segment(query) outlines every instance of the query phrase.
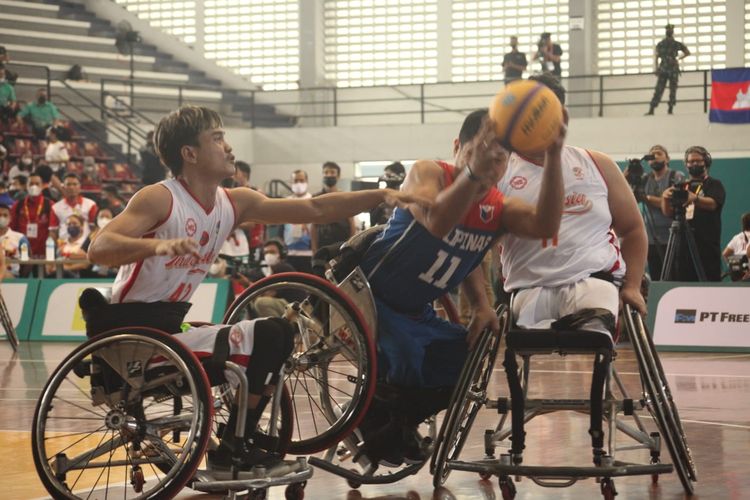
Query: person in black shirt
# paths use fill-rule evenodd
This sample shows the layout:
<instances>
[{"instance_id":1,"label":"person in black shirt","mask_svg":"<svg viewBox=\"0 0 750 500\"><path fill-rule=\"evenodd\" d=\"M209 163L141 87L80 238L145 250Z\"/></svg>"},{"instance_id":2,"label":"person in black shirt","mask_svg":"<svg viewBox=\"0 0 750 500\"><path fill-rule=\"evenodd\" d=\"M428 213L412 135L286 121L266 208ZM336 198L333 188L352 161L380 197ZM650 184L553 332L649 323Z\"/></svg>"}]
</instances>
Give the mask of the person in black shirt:
<instances>
[{"instance_id":1,"label":"person in black shirt","mask_svg":"<svg viewBox=\"0 0 750 500\"><path fill-rule=\"evenodd\" d=\"M319 248L336 243L342 243L355 234L356 230L354 219L351 217L327 224L311 224L311 245L313 256ZM322 170L324 189L313 196L318 196L339 191L337 186L340 176L340 166L334 162L329 161L323 164Z\"/></svg>"},{"instance_id":2,"label":"person in black shirt","mask_svg":"<svg viewBox=\"0 0 750 500\"><path fill-rule=\"evenodd\" d=\"M504 82L506 85L512 81L521 79L523 73L526 69L528 63L525 54L517 50L518 40L516 36L510 36L510 45L512 50L504 55L502 66L504 71Z\"/></svg>"},{"instance_id":3,"label":"person in black shirt","mask_svg":"<svg viewBox=\"0 0 750 500\"><path fill-rule=\"evenodd\" d=\"M552 42L550 33L546 32L542 34L538 43L538 49L532 60L539 60L542 73L551 73L559 80L561 77L561 57L563 53L562 49L560 45Z\"/></svg>"},{"instance_id":4,"label":"person in black shirt","mask_svg":"<svg viewBox=\"0 0 750 500\"><path fill-rule=\"evenodd\" d=\"M402 163L397 161L386 166L384 170L384 174L379 178L379 182L384 182L386 187L390 189L399 189L404 180L406 175L405 168ZM385 204L381 204L370 212L370 226L374 226L386 223L392 215L393 209Z\"/></svg>"},{"instance_id":5,"label":"person in black shirt","mask_svg":"<svg viewBox=\"0 0 750 500\"><path fill-rule=\"evenodd\" d=\"M689 172L688 197L686 205L686 218L695 238L698 253L708 281L721 281L721 213L725 200L725 189L720 181L708 175L711 164L711 157L707 150L700 146L692 146L685 151L685 163ZM677 281L699 281L686 248L681 248L677 271ZM670 200L676 188L670 187L662 194L662 213L671 217L674 213Z\"/></svg>"}]
</instances>

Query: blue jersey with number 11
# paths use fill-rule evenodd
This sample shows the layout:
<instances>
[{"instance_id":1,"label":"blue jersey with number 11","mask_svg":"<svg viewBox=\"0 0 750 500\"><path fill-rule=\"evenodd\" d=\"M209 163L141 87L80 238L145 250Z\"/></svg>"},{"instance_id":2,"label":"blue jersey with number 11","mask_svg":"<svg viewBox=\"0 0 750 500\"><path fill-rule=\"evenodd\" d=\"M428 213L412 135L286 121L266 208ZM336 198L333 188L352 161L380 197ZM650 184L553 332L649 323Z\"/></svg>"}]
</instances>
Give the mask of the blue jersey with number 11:
<instances>
[{"instance_id":1,"label":"blue jersey with number 11","mask_svg":"<svg viewBox=\"0 0 750 500\"><path fill-rule=\"evenodd\" d=\"M432 235L426 228L416 221L410 211L399 208L395 210L384 231L368 250L361 265L376 296L397 311L410 314L420 314L425 306L460 284L482 260L501 229L503 195L494 186L484 198L472 206L462 221L442 239ZM455 167L443 162L437 162L444 171L444 184L446 189L453 182Z\"/></svg>"}]
</instances>

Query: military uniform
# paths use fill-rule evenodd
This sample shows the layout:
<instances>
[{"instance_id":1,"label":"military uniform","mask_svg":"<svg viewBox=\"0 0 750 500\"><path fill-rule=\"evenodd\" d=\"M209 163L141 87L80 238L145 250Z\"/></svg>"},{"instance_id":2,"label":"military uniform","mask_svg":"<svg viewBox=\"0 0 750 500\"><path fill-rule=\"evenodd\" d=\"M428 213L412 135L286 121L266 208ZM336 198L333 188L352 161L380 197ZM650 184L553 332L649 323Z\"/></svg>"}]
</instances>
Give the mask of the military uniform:
<instances>
[{"instance_id":1,"label":"military uniform","mask_svg":"<svg viewBox=\"0 0 750 500\"><path fill-rule=\"evenodd\" d=\"M667 37L658 43L656 49L656 53L660 60L659 67L657 71L658 79L650 105L651 108L650 113L657 107L662 97L667 81L669 82L670 90L668 105L669 105L670 113L676 102L676 93L680 71L677 57L679 50L688 55L690 53L685 45L671 37Z\"/></svg>"}]
</instances>

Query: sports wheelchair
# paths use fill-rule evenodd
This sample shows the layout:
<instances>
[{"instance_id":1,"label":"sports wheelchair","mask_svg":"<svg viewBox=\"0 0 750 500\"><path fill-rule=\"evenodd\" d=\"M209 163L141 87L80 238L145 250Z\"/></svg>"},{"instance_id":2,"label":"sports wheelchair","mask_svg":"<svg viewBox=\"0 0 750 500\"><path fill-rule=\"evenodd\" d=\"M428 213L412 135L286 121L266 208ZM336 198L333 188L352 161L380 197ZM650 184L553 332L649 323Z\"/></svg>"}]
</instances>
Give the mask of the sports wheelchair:
<instances>
[{"instance_id":1,"label":"sports wheelchair","mask_svg":"<svg viewBox=\"0 0 750 500\"><path fill-rule=\"evenodd\" d=\"M597 478L604 499L613 499L616 493L613 477L636 475L651 475L654 484L660 475L675 470L687 494L693 494L693 482L697 480L695 467L665 375L653 342L638 313L626 305L622 317L638 365L642 388L639 400L629 397L612 361L616 355L613 341L608 335L596 332L577 330L569 325L560 325L561 329L541 330L526 330L510 328L513 323L507 307L501 313L501 325L507 341L504 364L511 396L492 399L487 395L487 387L501 341L486 333L464 368L438 435L430 467L435 488L442 486L452 470L476 472L485 480L497 474L503 499L513 499L517 492L512 476L529 478L538 485L546 487L567 487L584 478ZM524 424L538 415L560 410L572 410L590 414L590 430L593 452L593 467L524 465L522 457L525 446ZM527 399L531 355L552 353L567 354L593 354L595 358L590 398L581 400L563 399ZM486 429L484 436L484 459L474 461L460 461L459 457L478 412L483 407L496 410L502 416L495 429ZM641 465L615 460L615 451L648 449L651 463ZM650 432L639 415L644 409L654 419L658 431ZM617 446L616 431L621 431L636 442L631 446ZM666 443L674 464L662 464L660 454L662 440ZM510 437L510 449L496 458L495 449ZM619 418L619 412L633 417L634 426ZM604 445L603 420L608 424L606 451ZM519 371L515 356L520 356L523 362ZM616 396L613 391L612 381L620 393ZM510 411L511 425L505 425Z\"/></svg>"},{"instance_id":2,"label":"sports wheelchair","mask_svg":"<svg viewBox=\"0 0 750 500\"><path fill-rule=\"evenodd\" d=\"M382 230L382 226L376 226L355 236L340 247L331 248L325 257L331 264L325 275L327 279L304 273L279 273L260 280L243 292L229 309L225 318L226 323L270 315L281 315L294 323L299 333L295 350L285 369L284 382L290 393L294 418L294 427L288 449L291 454L313 454L323 452L322 456L309 458L311 464L347 479L351 487L356 488L363 484L382 484L397 481L420 470L424 463L413 464L385 471L361 453L362 436L358 428L376 392L376 358L374 333L377 327L377 316L374 299L366 278L358 266L366 250ZM458 321L455 307L447 296L436 303L436 310L452 321ZM434 418L429 418L420 429L424 447L429 448L437 429Z\"/></svg>"},{"instance_id":3,"label":"sports wheelchair","mask_svg":"<svg viewBox=\"0 0 750 500\"><path fill-rule=\"evenodd\" d=\"M270 450L285 453L291 433L292 417L289 396L279 383L271 405L256 429L244 429L248 384L244 368L230 361L216 368L234 373L237 390L224 381L212 389L207 372L197 357L174 336L152 328L128 327L115 329L94 336L70 353L55 370L43 389L35 410L32 427L32 453L37 471L45 487L54 498L102 498L113 497L147 499L173 498L187 485L198 491L228 494L225 498L234 498L246 491L252 499L266 498L268 487L287 484L286 499L303 499L306 481L313 473L303 457L268 468L257 466L249 471L239 471L235 465L226 470L199 469L207 450L217 445L222 420L226 421L229 406L236 401L239 413L234 435L241 439L251 431L255 441Z\"/></svg>"}]
</instances>

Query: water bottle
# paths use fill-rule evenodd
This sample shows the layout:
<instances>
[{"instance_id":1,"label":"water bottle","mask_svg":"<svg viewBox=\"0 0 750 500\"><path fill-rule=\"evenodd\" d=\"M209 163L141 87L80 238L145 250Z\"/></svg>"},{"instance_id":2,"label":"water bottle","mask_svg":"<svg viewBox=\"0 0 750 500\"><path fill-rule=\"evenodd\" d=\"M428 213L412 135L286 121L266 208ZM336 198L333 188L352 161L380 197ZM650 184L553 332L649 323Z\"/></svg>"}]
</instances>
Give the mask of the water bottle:
<instances>
[{"instance_id":1,"label":"water bottle","mask_svg":"<svg viewBox=\"0 0 750 500\"><path fill-rule=\"evenodd\" d=\"M20 260L23 261L28 261L29 259L29 247L28 242L24 241L22 241L20 245Z\"/></svg>"},{"instance_id":2,"label":"water bottle","mask_svg":"<svg viewBox=\"0 0 750 500\"><path fill-rule=\"evenodd\" d=\"M48 261L55 261L55 243L52 237L48 236L46 240L45 255L45 259Z\"/></svg>"}]
</instances>

